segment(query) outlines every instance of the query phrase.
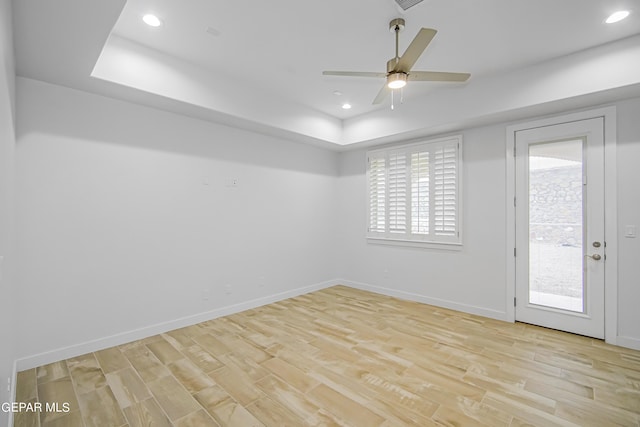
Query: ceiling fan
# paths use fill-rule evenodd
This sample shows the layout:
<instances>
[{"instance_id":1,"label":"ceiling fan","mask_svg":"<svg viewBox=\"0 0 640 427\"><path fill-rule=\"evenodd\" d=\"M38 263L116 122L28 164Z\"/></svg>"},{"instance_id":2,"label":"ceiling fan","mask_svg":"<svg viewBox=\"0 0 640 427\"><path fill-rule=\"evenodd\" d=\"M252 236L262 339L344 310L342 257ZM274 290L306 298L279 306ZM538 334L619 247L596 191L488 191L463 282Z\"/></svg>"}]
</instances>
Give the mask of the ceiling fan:
<instances>
[{"instance_id":1,"label":"ceiling fan","mask_svg":"<svg viewBox=\"0 0 640 427\"><path fill-rule=\"evenodd\" d=\"M373 72L331 71L323 71L323 75L358 77L386 78L386 83L375 98L372 104L380 104L392 90L404 87L408 81L458 82L464 82L470 77L470 73L461 73L426 71L411 71L412 67L437 33L436 29L422 28L410 44L403 55L399 57L398 48L399 33L405 28L405 20L401 18L395 18L389 24L389 30L395 32L395 57L387 61L387 73Z\"/></svg>"}]
</instances>

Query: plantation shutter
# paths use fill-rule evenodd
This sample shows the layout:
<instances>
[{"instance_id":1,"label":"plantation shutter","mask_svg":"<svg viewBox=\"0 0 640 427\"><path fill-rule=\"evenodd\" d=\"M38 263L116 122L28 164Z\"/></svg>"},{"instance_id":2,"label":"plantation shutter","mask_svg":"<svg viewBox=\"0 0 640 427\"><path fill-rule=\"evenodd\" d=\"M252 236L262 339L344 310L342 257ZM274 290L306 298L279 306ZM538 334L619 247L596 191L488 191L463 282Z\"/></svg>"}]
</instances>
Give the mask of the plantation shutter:
<instances>
[{"instance_id":1,"label":"plantation shutter","mask_svg":"<svg viewBox=\"0 0 640 427\"><path fill-rule=\"evenodd\" d=\"M372 151L368 153L367 186L368 184L368 237L376 239L430 243L439 243L460 244L460 174L461 170L460 149L461 137L457 136L439 140Z\"/></svg>"},{"instance_id":2,"label":"plantation shutter","mask_svg":"<svg viewBox=\"0 0 640 427\"><path fill-rule=\"evenodd\" d=\"M388 175L389 181L389 189L388 193L389 199L389 233L404 234L407 230L407 157L405 152L390 152L389 159Z\"/></svg>"},{"instance_id":3,"label":"plantation shutter","mask_svg":"<svg viewBox=\"0 0 640 427\"><path fill-rule=\"evenodd\" d=\"M411 160L411 233L418 235L429 235L430 203L430 171L429 164L430 158L429 151L424 150L412 153Z\"/></svg>"},{"instance_id":4,"label":"plantation shutter","mask_svg":"<svg viewBox=\"0 0 640 427\"><path fill-rule=\"evenodd\" d=\"M384 155L370 155L368 163L369 224L368 227L370 233L384 233L386 226L386 163Z\"/></svg>"},{"instance_id":5,"label":"plantation shutter","mask_svg":"<svg viewBox=\"0 0 640 427\"><path fill-rule=\"evenodd\" d=\"M455 236L457 233L457 179L458 173L457 167L458 159L458 143L447 143L435 149L435 154L434 167L435 171L434 200L435 205L434 218L434 231L436 235L445 236Z\"/></svg>"}]
</instances>

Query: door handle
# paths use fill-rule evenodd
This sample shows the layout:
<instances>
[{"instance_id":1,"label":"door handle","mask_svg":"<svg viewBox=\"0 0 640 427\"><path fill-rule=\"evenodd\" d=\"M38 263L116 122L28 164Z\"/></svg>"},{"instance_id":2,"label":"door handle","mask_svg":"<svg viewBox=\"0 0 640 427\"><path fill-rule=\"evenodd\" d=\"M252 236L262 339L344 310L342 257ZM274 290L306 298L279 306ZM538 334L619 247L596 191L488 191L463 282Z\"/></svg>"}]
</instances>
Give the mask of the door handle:
<instances>
[{"instance_id":1,"label":"door handle","mask_svg":"<svg viewBox=\"0 0 640 427\"><path fill-rule=\"evenodd\" d=\"M602 259L601 255L597 254L590 255L586 254L585 253L585 257L589 257L596 261L598 261Z\"/></svg>"}]
</instances>

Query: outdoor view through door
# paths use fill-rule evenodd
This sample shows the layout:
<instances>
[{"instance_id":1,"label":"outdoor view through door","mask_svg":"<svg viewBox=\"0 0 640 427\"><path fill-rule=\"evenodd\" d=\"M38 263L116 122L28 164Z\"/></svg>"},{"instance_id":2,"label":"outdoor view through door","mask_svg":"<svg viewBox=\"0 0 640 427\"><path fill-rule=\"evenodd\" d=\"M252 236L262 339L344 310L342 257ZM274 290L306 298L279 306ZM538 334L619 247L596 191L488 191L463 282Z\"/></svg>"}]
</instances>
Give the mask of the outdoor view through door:
<instances>
[{"instance_id":1,"label":"outdoor view through door","mask_svg":"<svg viewBox=\"0 0 640 427\"><path fill-rule=\"evenodd\" d=\"M604 275L605 263L604 216L604 130L602 117L517 131L515 136L516 172L516 320L604 339Z\"/></svg>"},{"instance_id":2,"label":"outdoor view through door","mask_svg":"<svg viewBox=\"0 0 640 427\"><path fill-rule=\"evenodd\" d=\"M529 145L529 302L536 304L579 312L584 312L583 272L583 166L582 156L583 139Z\"/></svg>"}]
</instances>

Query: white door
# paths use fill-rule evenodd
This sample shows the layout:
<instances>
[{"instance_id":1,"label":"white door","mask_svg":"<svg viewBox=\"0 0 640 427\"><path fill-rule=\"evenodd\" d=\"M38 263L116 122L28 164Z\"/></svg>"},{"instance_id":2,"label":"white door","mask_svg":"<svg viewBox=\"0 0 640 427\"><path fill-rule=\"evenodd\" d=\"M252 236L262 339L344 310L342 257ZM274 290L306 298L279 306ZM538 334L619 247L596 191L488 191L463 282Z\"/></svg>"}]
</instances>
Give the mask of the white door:
<instances>
[{"instance_id":1,"label":"white door","mask_svg":"<svg viewBox=\"0 0 640 427\"><path fill-rule=\"evenodd\" d=\"M605 273L604 198L604 128L603 117L517 131L515 137L516 190L516 320L597 338L604 338L604 281Z\"/></svg>"}]
</instances>

